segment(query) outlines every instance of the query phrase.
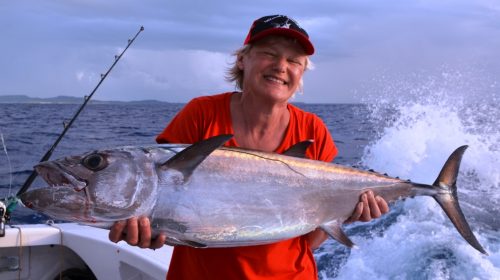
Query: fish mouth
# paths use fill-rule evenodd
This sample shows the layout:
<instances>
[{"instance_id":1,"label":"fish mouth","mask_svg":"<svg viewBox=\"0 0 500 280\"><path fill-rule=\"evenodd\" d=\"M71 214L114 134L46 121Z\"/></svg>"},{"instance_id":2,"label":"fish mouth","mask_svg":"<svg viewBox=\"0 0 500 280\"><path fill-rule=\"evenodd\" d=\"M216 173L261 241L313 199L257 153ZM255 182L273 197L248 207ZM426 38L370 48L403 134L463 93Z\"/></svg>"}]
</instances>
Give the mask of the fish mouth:
<instances>
[{"instance_id":1,"label":"fish mouth","mask_svg":"<svg viewBox=\"0 0 500 280\"><path fill-rule=\"evenodd\" d=\"M32 209L36 211L40 211L57 220L72 221L92 224L96 222L96 218L93 217L92 210L93 203L88 198L87 192L76 192L71 188L66 187L64 186L56 185L54 186L48 186L31 190L20 195L19 198L23 206Z\"/></svg>"},{"instance_id":2,"label":"fish mouth","mask_svg":"<svg viewBox=\"0 0 500 280\"><path fill-rule=\"evenodd\" d=\"M22 194L20 198L24 206L36 210L41 210L50 216L58 219L67 220L72 220L84 222L95 221L92 217L90 209L93 205L90 194L87 190L88 182L80 177L57 162L44 162L37 164L34 168L36 171L44 180L49 185L44 187L35 189Z\"/></svg>"},{"instance_id":3,"label":"fish mouth","mask_svg":"<svg viewBox=\"0 0 500 280\"><path fill-rule=\"evenodd\" d=\"M87 181L79 177L75 174L61 165L55 162L43 162L35 166L36 171L50 186L55 187L72 187L75 191L79 191L83 190L87 187L88 183Z\"/></svg>"}]
</instances>

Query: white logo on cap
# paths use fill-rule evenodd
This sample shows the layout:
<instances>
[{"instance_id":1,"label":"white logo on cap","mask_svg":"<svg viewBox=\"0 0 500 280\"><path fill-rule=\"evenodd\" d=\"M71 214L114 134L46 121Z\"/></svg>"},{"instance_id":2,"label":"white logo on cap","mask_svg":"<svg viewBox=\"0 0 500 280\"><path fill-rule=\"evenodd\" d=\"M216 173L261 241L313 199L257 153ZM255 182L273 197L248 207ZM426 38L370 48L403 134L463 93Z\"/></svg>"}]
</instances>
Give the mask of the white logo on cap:
<instances>
[{"instance_id":1,"label":"white logo on cap","mask_svg":"<svg viewBox=\"0 0 500 280\"><path fill-rule=\"evenodd\" d=\"M285 16L281 15L277 15L277 16L270 18L264 21L266 23L267 23L281 17L285 17L287 19L286 22L282 23L283 24L278 23L274 23L273 26L277 28L285 28L289 29L292 22L296 24L296 22L295 22L289 18Z\"/></svg>"}]
</instances>

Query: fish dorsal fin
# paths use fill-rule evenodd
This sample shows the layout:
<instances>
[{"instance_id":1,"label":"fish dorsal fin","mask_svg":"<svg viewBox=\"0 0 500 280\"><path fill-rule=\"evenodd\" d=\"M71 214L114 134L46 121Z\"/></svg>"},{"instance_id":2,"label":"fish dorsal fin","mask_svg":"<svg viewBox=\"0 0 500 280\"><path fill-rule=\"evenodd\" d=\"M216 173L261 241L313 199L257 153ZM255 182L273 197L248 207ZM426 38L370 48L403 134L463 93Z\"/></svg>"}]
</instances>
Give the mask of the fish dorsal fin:
<instances>
[{"instance_id":1,"label":"fish dorsal fin","mask_svg":"<svg viewBox=\"0 0 500 280\"><path fill-rule=\"evenodd\" d=\"M192 173L200 163L204 161L213 151L220 147L230 139L234 136L230 134L223 134L206 139L191 145L186 148L172 157L166 162L162 164L162 168L174 169L182 173L185 181L189 178Z\"/></svg>"},{"instance_id":2,"label":"fish dorsal fin","mask_svg":"<svg viewBox=\"0 0 500 280\"><path fill-rule=\"evenodd\" d=\"M326 224L321 225L320 228L324 231L332 238L350 248L351 248L356 245L349 239L349 238L342 229L341 227L341 223L337 221L333 221Z\"/></svg>"},{"instance_id":3,"label":"fish dorsal fin","mask_svg":"<svg viewBox=\"0 0 500 280\"><path fill-rule=\"evenodd\" d=\"M315 141L311 139L308 140L302 141L296 144L295 144L285 151L283 154L289 156L301 158L305 158L307 148Z\"/></svg>"}]
</instances>

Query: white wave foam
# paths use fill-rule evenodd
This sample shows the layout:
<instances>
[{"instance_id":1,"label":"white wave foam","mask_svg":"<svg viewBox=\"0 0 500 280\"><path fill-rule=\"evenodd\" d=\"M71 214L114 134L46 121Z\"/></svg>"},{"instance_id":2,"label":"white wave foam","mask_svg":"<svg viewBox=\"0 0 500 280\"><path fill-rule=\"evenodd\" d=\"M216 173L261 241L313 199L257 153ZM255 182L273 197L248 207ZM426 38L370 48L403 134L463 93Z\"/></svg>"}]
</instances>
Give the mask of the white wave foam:
<instances>
[{"instance_id":1,"label":"white wave foam","mask_svg":"<svg viewBox=\"0 0 500 280\"><path fill-rule=\"evenodd\" d=\"M371 233L367 238L366 233L351 236L360 248L352 251L336 273L337 279L500 279L500 207L498 202L500 198L500 130L498 124L500 112L497 105L471 101L459 97L466 95L452 82L448 81L438 86L434 83L415 88L408 99L401 98L394 86L390 88L397 97L390 100L378 97L372 106L373 120L382 127L378 137L365 148L362 164L378 171L423 183L432 184L447 158L455 148L465 144L470 146L464 156L458 181L459 197L466 216L480 242L491 256L485 256L477 252L460 236L433 198L421 198L410 199L402 203L402 213L397 217L397 221L384 229L382 235ZM453 85L453 90L442 85Z\"/></svg>"}]
</instances>

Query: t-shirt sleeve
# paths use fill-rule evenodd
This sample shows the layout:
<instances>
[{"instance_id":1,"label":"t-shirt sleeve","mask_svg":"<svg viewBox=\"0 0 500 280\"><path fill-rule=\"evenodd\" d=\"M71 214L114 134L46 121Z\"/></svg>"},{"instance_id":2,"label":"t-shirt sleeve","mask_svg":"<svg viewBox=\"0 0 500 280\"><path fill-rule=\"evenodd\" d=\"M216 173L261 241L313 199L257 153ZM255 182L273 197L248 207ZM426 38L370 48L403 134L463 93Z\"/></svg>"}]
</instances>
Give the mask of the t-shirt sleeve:
<instances>
[{"instance_id":1,"label":"t-shirt sleeve","mask_svg":"<svg viewBox=\"0 0 500 280\"><path fill-rule=\"evenodd\" d=\"M338 153L337 147L336 147L332 138L328 130L328 129L324 123L319 117L315 117L314 124L314 132L315 136L314 138L315 142L314 145L315 146L313 158L319 160L327 162L331 162L335 158Z\"/></svg>"},{"instance_id":2,"label":"t-shirt sleeve","mask_svg":"<svg viewBox=\"0 0 500 280\"><path fill-rule=\"evenodd\" d=\"M188 144L195 143L202 140L202 133L200 133L203 117L199 102L195 99L193 99L180 111L176 115L167 126L156 138L156 143L183 143Z\"/></svg>"}]
</instances>

